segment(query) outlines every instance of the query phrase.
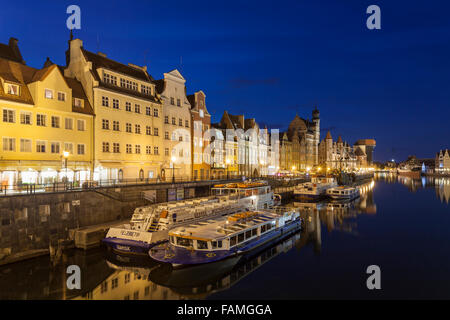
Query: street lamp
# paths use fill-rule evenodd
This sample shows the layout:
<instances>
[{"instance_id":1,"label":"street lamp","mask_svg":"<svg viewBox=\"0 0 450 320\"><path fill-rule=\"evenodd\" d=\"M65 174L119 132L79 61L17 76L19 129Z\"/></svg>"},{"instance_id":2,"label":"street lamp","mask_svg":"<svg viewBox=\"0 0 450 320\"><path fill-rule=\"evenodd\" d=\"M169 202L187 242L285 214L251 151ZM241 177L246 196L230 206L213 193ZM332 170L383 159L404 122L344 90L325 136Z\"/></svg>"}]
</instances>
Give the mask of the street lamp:
<instances>
[{"instance_id":1,"label":"street lamp","mask_svg":"<svg viewBox=\"0 0 450 320\"><path fill-rule=\"evenodd\" d=\"M231 161L229 160L231 159L226 159L226 167L227 175L227 179L229 179L229 171L228 167Z\"/></svg>"},{"instance_id":2,"label":"street lamp","mask_svg":"<svg viewBox=\"0 0 450 320\"><path fill-rule=\"evenodd\" d=\"M172 183L175 183L175 165L176 157L174 156L171 157L172 165L173 172L172 177Z\"/></svg>"},{"instance_id":3,"label":"street lamp","mask_svg":"<svg viewBox=\"0 0 450 320\"><path fill-rule=\"evenodd\" d=\"M294 171L296 170L296 166L292 166L292 173L294 176Z\"/></svg>"},{"instance_id":4,"label":"street lamp","mask_svg":"<svg viewBox=\"0 0 450 320\"><path fill-rule=\"evenodd\" d=\"M66 182L68 182L67 173L67 164L69 155L70 155L68 151L64 151L63 154L64 161L65 165L65 174Z\"/></svg>"}]
</instances>

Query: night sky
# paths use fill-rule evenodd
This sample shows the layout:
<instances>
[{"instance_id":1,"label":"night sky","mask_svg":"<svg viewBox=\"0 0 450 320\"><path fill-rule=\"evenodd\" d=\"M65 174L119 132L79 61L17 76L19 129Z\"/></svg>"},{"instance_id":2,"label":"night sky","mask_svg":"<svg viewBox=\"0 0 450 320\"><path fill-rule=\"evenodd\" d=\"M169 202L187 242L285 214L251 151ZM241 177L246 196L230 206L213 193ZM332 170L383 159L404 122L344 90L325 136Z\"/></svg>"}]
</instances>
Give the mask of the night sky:
<instances>
[{"instance_id":1,"label":"night sky","mask_svg":"<svg viewBox=\"0 0 450 320\"><path fill-rule=\"evenodd\" d=\"M312 108L317 105L321 113L322 140L329 128L335 140L339 134L351 144L360 138L376 138L375 160L382 161L390 159L403 160L410 154L432 158L440 148L450 148L450 3L446 1L361 1L244 1L106 1L69 1L3 2L0 14L0 42L7 43L10 36L18 38L22 54L28 65L41 68L48 55L55 63L64 65L69 32L66 26L66 7L74 3L81 7L81 30L75 30L75 37L82 39L86 49L95 52L100 51L117 61L148 66L150 74L156 79L162 78L164 72L177 68L187 80L188 94L201 89L207 95L207 107L215 122L219 121L225 109L234 114L244 113L246 117L255 117L260 124L284 130L297 112L303 118L311 117ZM367 30L366 25L366 9L371 3L381 7L381 30Z\"/></svg>"}]
</instances>

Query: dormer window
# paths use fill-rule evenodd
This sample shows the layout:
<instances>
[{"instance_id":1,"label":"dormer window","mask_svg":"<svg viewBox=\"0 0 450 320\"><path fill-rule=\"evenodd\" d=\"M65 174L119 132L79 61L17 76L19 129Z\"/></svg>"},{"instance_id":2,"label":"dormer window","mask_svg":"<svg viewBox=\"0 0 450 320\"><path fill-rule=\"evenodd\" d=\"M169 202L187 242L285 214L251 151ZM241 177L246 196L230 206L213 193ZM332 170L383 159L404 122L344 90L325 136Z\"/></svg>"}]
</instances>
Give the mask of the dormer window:
<instances>
[{"instance_id":1,"label":"dormer window","mask_svg":"<svg viewBox=\"0 0 450 320\"><path fill-rule=\"evenodd\" d=\"M7 83L6 86L7 87L6 90L8 94L15 95L19 95L19 86L14 84L11 84Z\"/></svg>"},{"instance_id":2,"label":"dormer window","mask_svg":"<svg viewBox=\"0 0 450 320\"><path fill-rule=\"evenodd\" d=\"M83 103L82 99L74 98L73 104L74 106L79 108L83 108Z\"/></svg>"}]
</instances>

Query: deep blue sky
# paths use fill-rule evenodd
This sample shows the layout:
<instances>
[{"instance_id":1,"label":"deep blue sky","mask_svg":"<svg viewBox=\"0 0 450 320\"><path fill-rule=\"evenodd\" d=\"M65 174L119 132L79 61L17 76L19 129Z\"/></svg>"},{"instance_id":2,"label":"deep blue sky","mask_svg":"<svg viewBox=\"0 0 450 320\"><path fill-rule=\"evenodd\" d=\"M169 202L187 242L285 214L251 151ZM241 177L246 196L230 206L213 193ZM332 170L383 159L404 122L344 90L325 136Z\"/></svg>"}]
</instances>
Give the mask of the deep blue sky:
<instances>
[{"instance_id":1,"label":"deep blue sky","mask_svg":"<svg viewBox=\"0 0 450 320\"><path fill-rule=\"evenodd\" d=\"M21 51L28 65L40 68L48 55L57 64L65 64L64 53L69 35L66 25L66 7L71 4L80 5L82 14L81 29L75 32L75 36L81 38L87 50L104 52L111 58L121 62L148 65L150 73L155 79L161 78L163 73L178 68L187 80L188 94L200 89L207 94L207 106L215 121L219 121L225 109L232 113L241 113L271 127L285 129L296 113L305 118L310 116L315 103L321 111L321 128L330 129L335 140L339 134L351 144L360 138L376 138L375 160L404 159L411 153L421 157L432 157L441 148L450 147L450 4L446 1L387 1L373 0L335 1L210 1L70 1L3 2L0 14L0 42L6 43L11 35L18 38ZM381 30L367 30L366 25L366 7L375 3L381 7Z\"/></svg>"}]
</instances>

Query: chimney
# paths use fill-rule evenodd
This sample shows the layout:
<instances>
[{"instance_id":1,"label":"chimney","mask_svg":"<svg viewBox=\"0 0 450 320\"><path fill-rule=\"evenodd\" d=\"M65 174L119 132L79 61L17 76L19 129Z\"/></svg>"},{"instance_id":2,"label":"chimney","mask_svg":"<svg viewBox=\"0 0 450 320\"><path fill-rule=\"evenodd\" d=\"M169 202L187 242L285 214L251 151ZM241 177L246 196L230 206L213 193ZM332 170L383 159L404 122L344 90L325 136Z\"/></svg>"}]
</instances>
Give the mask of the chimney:
<instances>
[{"instance_id":1,"label":"chimney","mask_svg":"<svg viewBox=\"0 0 450 320\"><path fill-rule=\"evenodd\" d=\"M46 68L54 64L50 59L48 56L44 64L43 68Z\"/></svg>"},{"instance_id":2,"label":"chimney","mask_svg":"<svg viewBox=\"0 0 450 320\"><path fill-rule=\"evenodd\" d=\"M9 40L9 46L11 49L15 57L20 63L25 64L25 62L22 57L22 56L18 47L18 39L11 37Z\"/></svg>"}]
</instances>

